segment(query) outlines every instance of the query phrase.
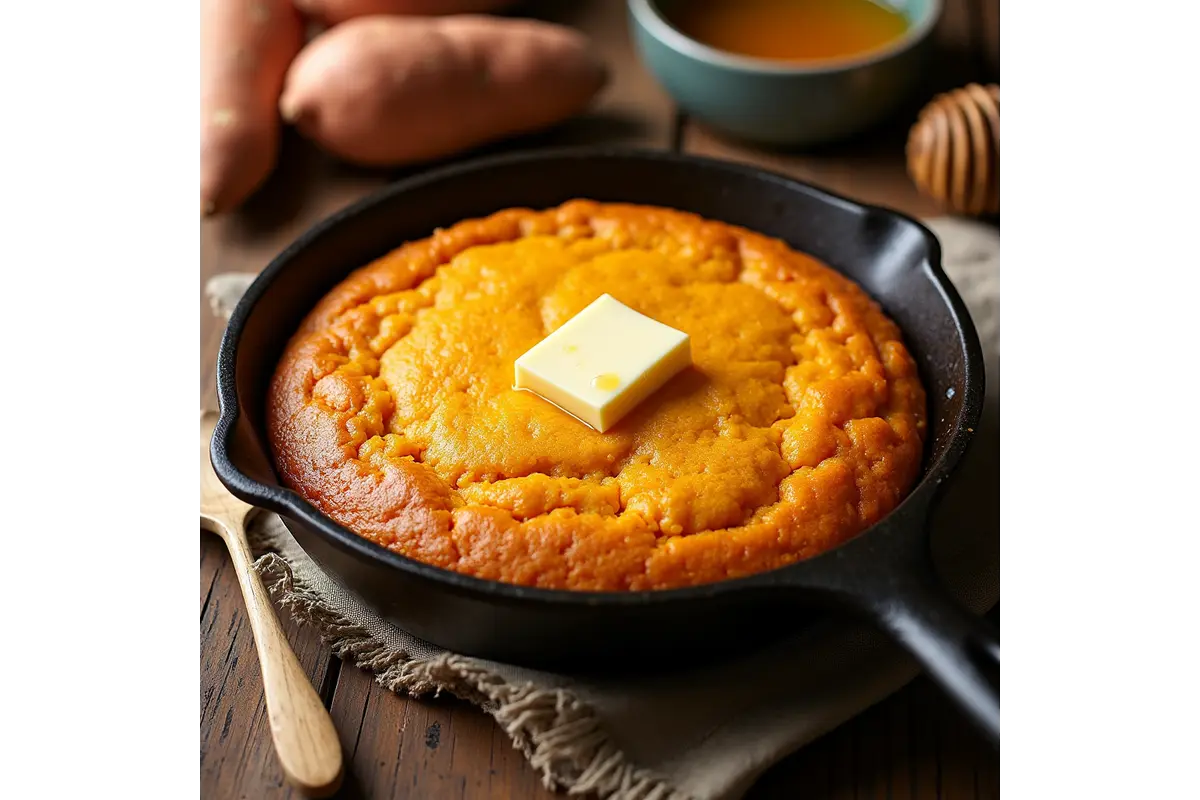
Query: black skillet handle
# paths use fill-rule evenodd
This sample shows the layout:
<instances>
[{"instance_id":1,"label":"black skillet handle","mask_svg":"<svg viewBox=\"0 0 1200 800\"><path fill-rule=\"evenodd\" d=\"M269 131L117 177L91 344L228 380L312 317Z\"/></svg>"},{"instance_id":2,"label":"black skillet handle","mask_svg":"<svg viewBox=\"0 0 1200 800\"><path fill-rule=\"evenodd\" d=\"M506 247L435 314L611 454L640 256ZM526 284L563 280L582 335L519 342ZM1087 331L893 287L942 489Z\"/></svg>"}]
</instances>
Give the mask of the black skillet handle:
<instances>
[{"instance_id":1,"label":"black skillet handle","mask_svg":"<svg viewBox=\"0 0 1200 800\"><path fill-rule=\"evenodd\" d=\"M879 594L869 609L873 617L920 662L929 674L971 718L986 736L998 746L1000 738L999 674L1000 662L999 632L990 621L975 616L958 606L938 584L930 569L892 574L888 591Z\"/></svg>"}]
</instances>

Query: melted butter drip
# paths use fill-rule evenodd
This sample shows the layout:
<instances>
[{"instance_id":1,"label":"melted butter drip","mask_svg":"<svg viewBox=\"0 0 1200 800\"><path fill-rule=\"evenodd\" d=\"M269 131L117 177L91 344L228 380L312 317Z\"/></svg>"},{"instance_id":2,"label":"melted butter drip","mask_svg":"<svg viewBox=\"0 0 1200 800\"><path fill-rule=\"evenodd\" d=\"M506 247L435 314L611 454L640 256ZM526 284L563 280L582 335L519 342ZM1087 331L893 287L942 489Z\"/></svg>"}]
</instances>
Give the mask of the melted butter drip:
<instances>
[{"instance_id":1,"label":"melted butter drip","mask_svg":"<svg viewBox=\"0 0 1200 800\"><path fill-rule=\"evenodd\" d=\"M620 379L618 375L613 373L606 373L595 376L591 383L593 388L603 391L612 391L616 389L620 386Z\"/></svg>"}]
</instances>

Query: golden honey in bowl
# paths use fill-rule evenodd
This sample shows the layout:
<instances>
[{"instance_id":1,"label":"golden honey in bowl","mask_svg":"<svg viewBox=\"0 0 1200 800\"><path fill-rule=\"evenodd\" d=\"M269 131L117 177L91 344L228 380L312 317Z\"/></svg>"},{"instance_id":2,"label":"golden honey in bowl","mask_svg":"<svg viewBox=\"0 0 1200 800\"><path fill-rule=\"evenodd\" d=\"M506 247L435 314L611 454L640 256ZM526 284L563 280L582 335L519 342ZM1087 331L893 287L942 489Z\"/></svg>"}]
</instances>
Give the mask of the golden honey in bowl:
<instances>
[{"instance_id":1,"label":"golden honey in bowl","mask_svg":"<svg viewBox=\"0 0 1200 800\"><path fill-rule=\"evenodd\" d=\"M895 10L872 0L686 0L662 5L672 24L685 35L716 49L740 55L791 62L816 62L857 56L885 47L904 35L908 27L907 19Z\"/></svg>"}]
</instances>

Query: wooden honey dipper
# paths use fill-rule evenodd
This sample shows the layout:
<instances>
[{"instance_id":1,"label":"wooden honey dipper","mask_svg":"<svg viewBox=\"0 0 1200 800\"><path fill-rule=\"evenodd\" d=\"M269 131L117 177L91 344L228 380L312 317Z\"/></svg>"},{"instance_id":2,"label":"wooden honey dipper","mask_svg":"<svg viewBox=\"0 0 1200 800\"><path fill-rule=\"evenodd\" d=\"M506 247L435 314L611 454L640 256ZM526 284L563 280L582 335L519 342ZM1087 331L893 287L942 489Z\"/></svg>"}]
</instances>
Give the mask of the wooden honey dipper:
<instances>
[{"instance_id":1,"label":"wooden honey dipper","mask_svg":"<svg viewBox=\"0 0 1200 800\"><path fill-rule=\"evenodd\" d=\"M999 153L1000 141L999 118L999 85L983 86L973 83L937 96L922 110L909 135L906 151L909 174L919 190L955 213L971 215L999 214Z\"/></svg>"}]
</instances>

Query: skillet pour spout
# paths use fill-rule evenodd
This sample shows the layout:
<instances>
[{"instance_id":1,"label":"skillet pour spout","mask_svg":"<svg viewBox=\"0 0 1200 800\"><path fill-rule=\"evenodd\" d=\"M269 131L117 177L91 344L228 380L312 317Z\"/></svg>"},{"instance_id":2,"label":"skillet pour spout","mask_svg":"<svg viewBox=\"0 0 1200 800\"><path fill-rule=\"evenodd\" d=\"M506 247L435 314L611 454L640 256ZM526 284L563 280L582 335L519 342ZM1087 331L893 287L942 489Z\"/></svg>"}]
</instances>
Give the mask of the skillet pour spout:
<instances>
[{"instance_id":1,"label":"skillet pour spout","mask_svg":"<svg viewBox=\"0 0 1200 800\"><path fill-rule=\"evenodd\" d=\"M963 303L941 269L939 242L924 226L900 213L851 201L810 185L756 168L675 153L591 147L532 151L473 160L403 180L339 212L301 236L263 270L234 310L219 351L217 376L221 415L212 440L212 462L221 481L240 499L279 513L297 541L327 574L381 617L425 640L460 653L539 668L603 671L676 665L715 656L712 641L723 641L723 650L756 647L838 607L867 616L914 655L957 703L997 742L999 736L998 635L955 605L932 578L925 522L941 485L950 478L982 414L983 362L979 341ZM273 470L265 426L266 389L286 341L318 300L355 268L435 229L511 207L547 208L576 198L666 206L759 231L820 259L861 285L901 328L927 391L929 428L922 477L907 499L882 521L834 551L771 573L685 589L620 593L569 592L510 585L450 572L403 557L352 533L280 483Z\"/></svg>"}]
</instances>

